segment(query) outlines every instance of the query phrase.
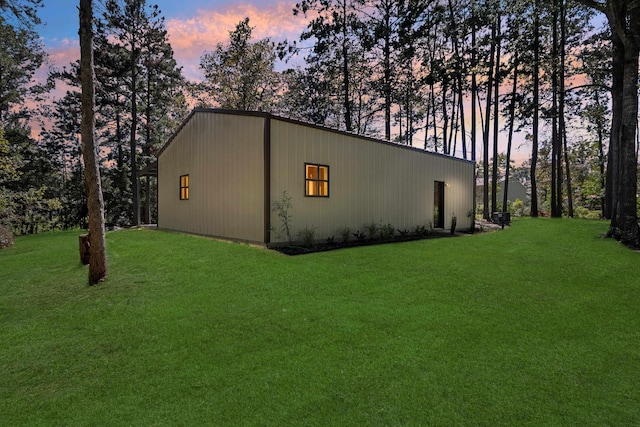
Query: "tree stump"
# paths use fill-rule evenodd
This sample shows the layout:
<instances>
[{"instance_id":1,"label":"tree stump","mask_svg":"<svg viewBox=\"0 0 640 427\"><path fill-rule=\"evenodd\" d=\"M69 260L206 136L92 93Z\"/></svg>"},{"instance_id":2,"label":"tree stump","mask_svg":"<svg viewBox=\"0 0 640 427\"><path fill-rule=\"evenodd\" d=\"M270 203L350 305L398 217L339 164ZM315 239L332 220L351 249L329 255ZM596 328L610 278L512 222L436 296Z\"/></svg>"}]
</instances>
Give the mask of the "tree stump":
<instances>
[{"instance_id":1,"label":"tree stump","mask_svg":"<svg viewBox=\"0 0 640 427\"><path fill-rule=\"evenodd\" d=\"M83 265L88 265L90 261L90 245L89 234L84 234L79 236L79 243L80 259Z\"/></svg>"}]
</instances>

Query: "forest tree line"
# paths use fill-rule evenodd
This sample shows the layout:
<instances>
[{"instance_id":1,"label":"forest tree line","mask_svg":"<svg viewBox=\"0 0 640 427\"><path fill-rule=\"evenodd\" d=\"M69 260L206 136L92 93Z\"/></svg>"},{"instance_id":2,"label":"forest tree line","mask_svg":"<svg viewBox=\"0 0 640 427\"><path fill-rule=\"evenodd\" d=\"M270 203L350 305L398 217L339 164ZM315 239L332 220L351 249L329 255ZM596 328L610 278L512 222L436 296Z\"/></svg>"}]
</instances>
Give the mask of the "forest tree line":
<instances>
[{"instance_id":1,"label":"forest tree line","mask_svg":"<svg viewBox=\"0 0 640 427\"><path fill-rule=\"evenodd\" d=\"M613 141L620 141L615 121L623 116L620 90L626 77L614 74L640 44L640 9L637 0L600 2L563 0L506 1L416 0L304 0L292 6L291 20L303 20L307 27L296 40L255 39L249 17L230 29L228 40L214 45L200 57L201 81L188 81L175 60L161 11L147 0L104 0L95 2L94 37L97 136L107 225L124 226L155 221L155 181L137 173L154 162L156 153L194 106L263 111L475 161L480 191L478 214L488 218L492 212L508 208L496 195L507 175L527 185L531 192L530 202L521 210L530 215L615 217L621 179L637 190L637 135L633 136L635 174L617 175L624 159ZM0 9L0 224L15 234L29 234L56 228L86 227L86 197L80 141L79 61L50 72L47 81L35 84L35 72L47 64L47 54L38 35L40 0L1 0ZM627 17L617 30L606 8L611 3ZM50 94L55 85L67 87L65 95L53 100ZM527 153L528 160L513 166L514 151ZM635 120L637 124L637 49Z\"/></svg>"}]
</instances>

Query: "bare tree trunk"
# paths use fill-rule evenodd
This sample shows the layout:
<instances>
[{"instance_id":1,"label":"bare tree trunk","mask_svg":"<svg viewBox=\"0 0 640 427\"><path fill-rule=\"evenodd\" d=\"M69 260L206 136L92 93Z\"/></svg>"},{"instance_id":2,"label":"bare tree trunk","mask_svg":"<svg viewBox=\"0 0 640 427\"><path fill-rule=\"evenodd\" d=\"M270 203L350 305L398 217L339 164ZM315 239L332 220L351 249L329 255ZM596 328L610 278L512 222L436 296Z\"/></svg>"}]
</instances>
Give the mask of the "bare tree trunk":
<instances>
[{"instance_id":1,"label":"bare tree trunk","mask_svg":"<svg viewBox=\"0 0 640 427\"><path fill-rule=\"evenodd\" d=\"M510 170L511 153L513 137L515 117L515 104L517 92L518 66L519 66L518 59L518 52L516 51L514 55L513 87L512 88L511 100L509 108L509 130L507 152L506 157L505 180L503 191L503 205L502 212L507 212L508 193Z\"/></svg>"},{"instance_id":2,"label":"bare tree trunk","mask_svg":"<svg viewBox=\"0 0 640 427\"><path fill-rule=\"evenodd\" d=\"M476 67L477 67L476 31L475 21L472 25L472 42L472 53L471 63L472 67L471 82L471 156L472 161L476 162L477 136L476 134L477 130L477 98L478 92ZM474 208L475 206L475 197L474 199Z\"/></svg>"},{"instance_id":3,"label":"bare tree trunk","mask_svg":"<svg viewBox=\"0 0 640 427\"><path fill-rule=\"evenodd\" d=\"M104 214L104 204L102 194L98 157L94 138L95 134L95 100L93 50L93 25L92 0L80 0L79 16L80 24L79 36L80 40L81 58L80 72L82 92L82 110L81 133L83 157L85 168L85 178L87 189L87 200L89 224L90 251L89 274L89 284L96 284L107 279L107 265Z\"/></svg>"},{"instance_id":4,"label":"bare tree trunk","mask_svg":"<svg viewBox=\"0 0 640 427\"><path fill-rule=\"evenodd\" d=\"M140 207L140 201L138 171L136 153L137 155L137 125L138 121L137 104L137 52L138 48L135 37L131 41L131 56L130 60L131 84L131 121L130 144L130 174L133 209L133 213L132 222L135 227L141 223ZM140 13L138 8L136 13Z\"/></svg>"},{"instance_id":5,"label":"bare tree trunk","mask_svg":"<svg viewBox=\"0 0 640 427\"><path fill-rule=\"evenodd\" d=\"M622 104L624 89L623 83L624 77L624 47L622 41L616 33L612 31L612 53L613 57L612 68L612 118L609 147L607 161L607 176L605 194L605 218L611 220L611 228L615 229L616 214L618 195L617 190L619 177L618 173L620 160L619 153L622 113L623 115Z\"/></svg>"},{"instance_id":6,"label":"bare tree trunk","mask_svg":"<svg viewBox=\"0 0 640 427\"><path fill-rule=\"evenodd\" d=\"M597 123L598 145L598 159L600 175L601 195L601 204L602 210L601 217L606 219L605 213L605 209L606 199L605 195L606 179L605 167L604 144L604 130L602 124L602 120L598 119ZM596 103L599 107L601 105L598 90L596 89L594 93Z\"/></svg>"},{"instance_id":7,"label":"bare tree trunk","mask_svg":"<svg viewBox=\"0 0 640 427\"><path fill-rule=\"evenodd\" d=\"M352 129L352 117L350 97L350 73L348 61L349 57L347 37L348 37L347 24L347 4L346 0L342 0L343 23L342 27L343 33L342 48L343 62L342 66L343 82L344 91L343 100L345 124L346 130L351 133Z\"/></svg>"},{"instance_id":8,"label":"bare tree trunk","mask_svg":"<svg viewBox=\"0 0 640 427\"><path fill-rule=\"evenodd\" d=\"M459 86L460 86L458 99L459 101L459 116L461 129L461 141L462 145L463 159L467 160L467 149L466 130L464 108L463 90L462 83L462 78L463 77L459 76Z\"/></svg>"},{"instance_id":9,"label":"bare tree trunk","mask_svg":"<svg viewBox=\"0 0 640 427\"><path fill-rule=\"evenodd\" d=\"M477 105L476 107L478 90L477 85L477 75L476 71L477 61L476 38L476 34L475 19L472 25L471 42L472 46L471 57L472 74L471 75L471 159L475 164L476 160L477 138ZM475 217L477 209L477 186L476 182L477 174L477 163L475 169L473 187L473 195L472 232L475 232ZM473 9L475 14L475 6Z\"/></svg>"},{"instance_id":10,"label":"bare tree trunk","mask_svg":"<svg viewBox=\"0 0 640 427\"><path fill-rule=\"evenodd\" d=\"M391 138L391 106L392 100L391 67L391 24L390 20L391 10L387 9L385 15L385 30L383 51L384 59L383 63L384 71L384 89L385 130L385 139L390 142Z\"/></svg>"},{"instance_id":11,"label":"bare tree trunk","mask_svg":"<svg viewBox=\"0 0 640 427\"><path fill-rule=\"evenodd\" d=\"M425 117L425 125L424 146L424 150L428 150L429 127L430 123L430 114L431 102L427 102L426 106Z\"/></svg>"},{"instance_id":12,"label":"bare tree trunk","mask_svg":"<svg viewBox=\"0 0 640 427\"><path fill-rule=\"evenodd\" d=\"M461 133L462 145L463 159L467 159L466 135L463 96L464 87L463 86L463 67L460 55L459 38L457 29L458 27L455 21L454 7L451 0L448 0L450 18L453 31L452 39L454 48L454 54L456 66L455 73L458 92L454 94L454 100L457 94L458 103L457 108L458 108ZM455 156L457 137L457 132L454 144L453 155ZM456 108L456 104L454 102L454 109ZM457 131L457 120L455 127Z\"/></svg>"},{"instance_id":13,"label":"bare tree trunk","mask_svg":"<svg viewBox=\"0 0 640 427\"><path fill-rule=\"evenodd\" d=\"M638 79L639 75L638 64L640 53L640 3L636 0L609 0L602 2L591 0L579 0L581 3L605 13L612 33L613 59L612 119L611 140L609 154L607 192L611 191L610 197L611 219L609 234L631 246L640 246L640 233L637 214L637 170L638 164L636 146L636 138L638 127Z\"/></svg>"},{"instance_id":14,"label":"bare tree trunk","mask_svg":"<svg viewBox=\"0 0 640 427\"><path fill-rule=\"evenodd\" d=\"M554 0L553 6L552 33L552 71L551 75L552 83L552 122L551 183L551 217L562 217L561 202L561 188L562 190L561 178L562 174L559 170L560 163L559 140L560 137L558 129L558 59L558 4L559 0Z\"/></svg>"},{"instance_id":15,"label":"bare tree trunk","mask_svg":"<svg viewBox=\"0 0 640 427\"><path fill-rule=\"evenodd\" d=\"M539 212L538 204L537 185L537 176L536 178L539 144L538 134L539 130L539 86L540 40L539 29L540 25L539 18L539 0L535 0L534 11L534 53L533 76L533 110L532 141L532 149L530 173L531 187L531 204L530 217L537 217Z\"/></svg>"},{"instance_id":16,"label":"bare tree trunk","mask_svg":"<svg viewBox=\"0 0 640 427\"><path fill-rule=\"evenodd\" d=\"M147 175L145 181L145 188L146 192L145 197L144 223L146 224L150 224L151 222L151 192L150 181L151 177Z\"/></svg>"},{"instance_id":17,"label":"bare tree trunk","mask_svg":"<svg viewBox=\"0 0 640 427\"><path fill-rule=\"evenodd\" d=\"M434 136L433 134L434 142L434 152L438 154L438 144L437 129L436 112L435 93L434 84L432 81L430 84L430 103L432 107L431 109L432 115L433 128Z\"/></svg>"},{"instance_id":18,"label":"bare tree trunk","mask_svg":"<svg viewBox=\"0 0 640 427\"><path fill-rule=\"evenodd\" d=\"M496 53L495 65L494 100L493 145L493 159L491 191L491 208L492 212L497 212L497 188L498 180L499 158L498 146L499 128L499 98L500 76L501 43L501 18L499 14L496 18L497 24Z\"/></svg>"},{"instance_id":19,"label":"bare tree trunk","mask_svg":"<svg viewBox=\"0 0 640 427\"><path fill-rule=\"evenodd\" d=\"M620 136L619 158L618 191L615 228L611 231L613 235L624 243L633 246L640 246L640 231L638 226L637 207L637 168L636 137L638 122L638 80L639 74L638 69L639 53L638 46L630 40L625 40L625 52L622 109ZM635 18L640 22L640 17Z\"/></svg>"},{"instance_id":20,"label":"bare tree trunk","mask_svg":"<svg viewBox=\"0 0 640 427\"><path fill-rule=\"evenodd\" d=\"M496 25L494 21L492 28L491 43L489 57L489 68L487 76L488 82L485 115L485 123L483 131L483 161L484 165L483 178L483 219L490 219L489 192L489 131L490 113L491 101L493 90L493 74L495 50L496 30Z\"/></svg>"},{"instance_id":21,"label":"bare tree trunk","mask_svg":"<svg viewBox=\"0 0 640 427\"><path fill-rule=\"evenodd\" d=\"M443 130L442 134L443 144L443 153L448 155L450 147L448 139L448 128L449 116L447 110L447 94L448 86L446 81L447 77L445 76L442 83L442 103L443 125Z\"/></svg>"},{"instance_id":22,"label":"bare tree trunk","mask_svg":"<svg viewBox=\"0 0 640 427\"><path fill-rule=\"evenodd\" d=\"M566 173L567 203L567 213L569 217L574 217L572 183L566 132L565 109L565 73L566 51L566 19L567 7L563 0L561 4L560 27L561 31L560 40L560 48L559 103L559 122L560 138L562 138L562 143Z\"/></svg>"},{"instance_id":23,"label":"bare tree trunk","mask_svg":"<svg viewBox=\"0 0 640 427\"><path fill-rule=\"evenodd\" d=\"M458 105L457 98L457 92L456 88L452 84L452 92L451 115L451 124L449 128L448 147L448 153L453 156L455 156L455 153L457 137L456 129L457 123L457 113L456 115Z\"/></svg>"}]
</instances>

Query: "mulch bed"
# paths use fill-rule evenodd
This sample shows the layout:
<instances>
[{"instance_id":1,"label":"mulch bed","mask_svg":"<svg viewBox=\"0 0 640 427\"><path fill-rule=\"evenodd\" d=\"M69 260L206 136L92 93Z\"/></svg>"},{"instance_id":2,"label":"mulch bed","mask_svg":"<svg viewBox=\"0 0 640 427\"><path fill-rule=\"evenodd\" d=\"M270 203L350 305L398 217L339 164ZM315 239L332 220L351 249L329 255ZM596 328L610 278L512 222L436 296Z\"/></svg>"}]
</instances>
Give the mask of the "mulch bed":
<instances>
[{"instance_id":1,"label":"mulch bed","mask_svg":"<svg viewBox=\"0 0 640 427\"><path fill-rule=\"evenodd\" d=\"M434 231L426 235L420 236L413 235L403 236L395 236L391 239L383 240L376 239L352 240L345 242L325 242L317 243L310 247L305 247L294 245L278 246L270 248L287 255L302 255L312 253L341 249L373 245L388 244L420 240L439 238L444 238L460 236L469 233L457 233L453 235L448 231Z\"/></svg>"},{"instance_id":2,"label":"mulch bed","mask_svg":"<svg viewBox=\"0 0 640 427\"><path fill-rule=\"evenodd\" d=\"M451 234L449 230L439 230L431 230L428 234L418 236L416 235L395 235L392 239L382 240L376 239L352 240L345 242L323 242L317 243L310 247L306 247L295 245L276 246L269 248L281 253L292 256L349 248L372 245L389 244L419 240L456 237L473 234L468 230ZM488 221L482 220L475 223L475 233L489 232L499 230L505 227Z\"/></svg>"}]
</instances>

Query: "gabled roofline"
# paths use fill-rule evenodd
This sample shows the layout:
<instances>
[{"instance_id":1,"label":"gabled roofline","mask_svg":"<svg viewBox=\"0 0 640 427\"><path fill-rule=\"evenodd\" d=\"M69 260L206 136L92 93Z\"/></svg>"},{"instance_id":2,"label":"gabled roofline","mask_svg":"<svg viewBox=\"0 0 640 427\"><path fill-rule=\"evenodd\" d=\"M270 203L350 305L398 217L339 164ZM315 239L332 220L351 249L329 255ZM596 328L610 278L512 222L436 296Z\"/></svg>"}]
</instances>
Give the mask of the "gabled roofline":
<instances>
[{"instance_id":1,"label":"gabled roofline","mask_svg":"<svg viewBox=\"0 0 640 427\"><path fill-rule=\"evenodd\" d=\"M409 150L422 153L471 164L476 163L471 160L467 160L410 146L398 144L393 142L336 129L331 128L324 126L301 121L272 114L267 112L235 110L211 108L199 108L194 108L168 140L166 144L160 149L156 157L159 158L160 156L196 113L206 113L223 114L239 116L262 117L260 118L271 119L289 123L320 130L344 136L348 136L363 140L392 146L396 148Z\"/></svg>"}]
</instances>

